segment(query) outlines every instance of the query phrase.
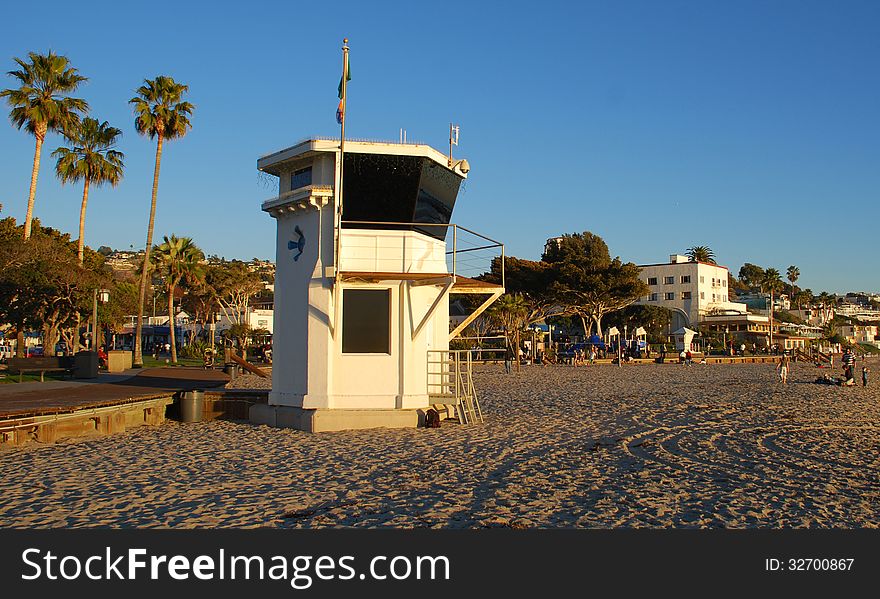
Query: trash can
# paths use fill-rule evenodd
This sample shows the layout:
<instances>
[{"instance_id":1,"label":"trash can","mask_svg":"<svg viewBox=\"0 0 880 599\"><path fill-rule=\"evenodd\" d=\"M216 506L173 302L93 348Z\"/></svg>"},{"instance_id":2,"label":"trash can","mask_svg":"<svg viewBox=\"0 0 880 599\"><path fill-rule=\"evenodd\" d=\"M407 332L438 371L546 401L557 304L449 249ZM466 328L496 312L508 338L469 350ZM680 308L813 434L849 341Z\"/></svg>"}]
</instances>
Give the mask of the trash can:
<instances>
[{"instance_id":1,"label":"trash can","mask_svg":"<svg viewBox=\"0 0 880 599\"><path fill-rule=\"evenodd\" d=\"M224 367L224 371L230 378L231 381L237 378L240 372L238 364L232 363L227 363Z\"/></svg>"},{"instance_id":2,"label":"trash can","mask_svg":"<svg viewBox=\"0 0 880 599\"><path fill-rule=\"evenodd\" d=\"M97 352L81 351L75 355L74 362L74 377L80 379L90 379L98 377L99 358Z\"/></svg>"},{"instance_id":3,"label":"trash can","mask_svg":"<svg viewBox=\"0 0 880 599\"><path fill-rule=\"evenodd\" d=\"M194 390L183 393L180 402L180 412L181 422L187 423L200 422L204 419L204 408L205 398L203 390Z\"/></svg>"}]
</instances>

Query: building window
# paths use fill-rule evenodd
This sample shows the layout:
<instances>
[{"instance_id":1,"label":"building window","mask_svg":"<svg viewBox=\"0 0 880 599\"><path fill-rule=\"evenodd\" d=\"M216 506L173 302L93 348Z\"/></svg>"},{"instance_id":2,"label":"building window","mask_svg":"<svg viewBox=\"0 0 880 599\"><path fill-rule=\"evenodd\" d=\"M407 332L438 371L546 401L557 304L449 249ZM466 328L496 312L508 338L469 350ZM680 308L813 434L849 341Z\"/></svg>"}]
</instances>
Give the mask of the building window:
<instances>
[{"instance_id":1,"label":"building window","mask_svg":"<svg viewBox=\"0 0 880 599\"><path fill-rule=\"evenodd\" d=\"M290 183L290 190L292 191L312 184L312 166L306 168L297 170L292 173Z\"/></svg>"},{"instance_id":2,"label":"building window","mask_svg":"<svg viewBox=\"0 0 880 599\"><path fill-rule=\"evenodd\" d=\"M689 291L685 291L687 292L682 292L682 294L681 298L684 300L690 300L691 298L691 292Z\"/></svg>"},{"instance_id":3,"label":"building window","mask_svg":"<svg viewBox=\"0 0 880 599\"><path fill-rule=\"evenodd\" d=\"M390 289L344 289L342 300L342 353L369 353L390 354L391 294Z\"/></svg>"},{"instance_id":4,"label":"building window","mask_svg":"<svg viewBox=\"0 0 880 599\"><path fill-rule=\"evenodd\" d=\"M672 276L667 276L669 277L664 277L664 284L670 285L668 284L674 284L674 277Z\"/></svg>"},{"instance_id":5,"label":"building window","mask_svg":"<svg viewBox=\"0 0 880 599\"><path fill-rule=\"evenodd\" d=\"M689 284L691 281L691 277L688 275L684 275L686 276L681 276L681 283L684 284Z\"/></svg>"},{"instance_id":6,"label":"building window","mask_svg":"<svg viewBox=\"0 0 880 599\"><path fill-rule=\"evenodd\" d=\"M658 298L659 294L657 293L651 293L649 296L649 301L658 301Z\"/></svg>"},{"instance_id":7,"label":"building window","mask_svg":"<svg viewBox=\"0 0 880 599\"><path fill-rule=\"evenodd\" d=\"M701 284L704 283L704 276L700 276L699 279L699 281Z\"/></svg>"},{"instance_id":8,"label":"building window","mask_svg":"<svg viewBox=\"0 0 880 599\"><path fill-rule=\"evenodd\" d=\"M700 291L700 299L703 300L705 299L705 292Z\"/></svg>"},{"instance_id":9,"label":"building window","mask_svg":"<svg viewBox=\"0 0 880 599\"><path fill-rule=\"evenodd\" d=\"M655 277L649 277L647 283L650 286L654 286L658 284L657 278Z\"/></svg>"},{"instance_id":10,"label":"building window","mask_svg":"<svg viewBox=\"0 0 880 599\"><path fill-rule=\"evenodd\" d=\"M675 294L671 292L665 294L665 299L668 300L674 300L675 298Z\"/></svg>"},{"instance_id":11,"label":"building window","mask_svg":"<svg viewBox=\"0 0 880 599\"><path fill-rule=\"evenodd\" d=\"M727 281L722 279L721 284L722 282L722 287L726 287L726 285Z\"/></svg>"}]
</instances>

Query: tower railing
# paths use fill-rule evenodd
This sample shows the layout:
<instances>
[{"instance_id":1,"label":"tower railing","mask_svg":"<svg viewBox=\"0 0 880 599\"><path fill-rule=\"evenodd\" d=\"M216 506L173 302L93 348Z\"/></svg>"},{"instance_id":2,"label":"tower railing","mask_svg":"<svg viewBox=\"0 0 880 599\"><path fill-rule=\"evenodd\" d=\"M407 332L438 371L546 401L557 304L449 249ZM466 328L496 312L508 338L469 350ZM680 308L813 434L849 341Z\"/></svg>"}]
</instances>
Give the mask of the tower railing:
<instances>
[{"instance_id":1,"label":"tower railing","mask_svg":"<svg viewBox=\"0 0 880 599\"><path fill-rule=\"evenodd\" d=\"M446 260L448 272L454 277L475 278L491 271L493 263L497 258L500 264L500 286L504 288L505 278L504 265L505 251L504 244L498 241L457 224L371 221L356 221L346 220L342 222L342 229L372 228L376 227L391 230L415 231L446 242ZM445 229L442 236L437 235L437 228Z\"/></svg>"},{"instance_id":2,"label":"tower railing","mask_svg":"<svg viewBox=\"0 0 880 599\"><path fill-rule=\"evenodd\" d=\"M437 404L450 405L454 406L459 423L464 424L483 423L483 417L475 388L473 382L473 364L470 350L429 350L427 357L427 382L429 401L432 405Z\"/></svg>"}]
</instances>

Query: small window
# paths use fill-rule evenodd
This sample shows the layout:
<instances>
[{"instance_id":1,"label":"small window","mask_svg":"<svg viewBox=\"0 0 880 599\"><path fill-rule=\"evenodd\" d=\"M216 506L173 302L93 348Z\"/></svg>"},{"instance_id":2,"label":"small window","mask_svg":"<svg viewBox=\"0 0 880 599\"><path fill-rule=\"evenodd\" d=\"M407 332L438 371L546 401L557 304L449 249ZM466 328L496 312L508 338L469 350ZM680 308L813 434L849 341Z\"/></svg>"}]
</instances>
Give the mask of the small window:
<instances>
[{"instance_id":1,"label":"small window","mask_svg":"<svg viewBox=\"0 0 880 599\"><path fill-rule=\"evenodd\" d=\"M342 353L369 353L390 354L390 289L344 289L342 300Z\"/></svg>"},{"instance_id":2,"label":"small window","mask_svg":"<svg viewBox=\"0 0 880 599\"><path fill-rule=\"evenodd\" d=\"M726 287L726 285L727 281L723 279L722 280L722 287Z\"/></svg>"},{"instance_id":3,"label":"small window","mask_svg":"<svg viewBox=\"0 0 880 599\"><path fill-rule=\"evenodd\" d=\"M297 170L292 173L291 177L290 190L292 191L312 184L312 166L306 168Z\"/></svg>"},{"instance_id":4,"label":"small window","mask_svg":"<svg viewBox=\"0 0 880 599\"><path fill-rule=\"evenodd\" d=\"M681 298L684 300L690 300L691 298L691 292L689 291L685 291L687 292L682 292L682 294Z\"/></svg>"},{"instance_id":5,"label":"small window","mask_svg":"<svg viewBox=\"0 0 880 599\"><path fill-rule=\"evenodd\" d=\"M658 283L658 279L655 277L649 277L647 283L650 286L656 286Z\"/></svg>"},{"instance_id":6,"label":"small window","mask_svg":"<svg viewBox=\"0 0 880 599\"><path fill-rule=\"evenodd\" d=\"M675 298L675 294L670 292L665 294L665 299L668 300L674 300Z\"/></svg>"},{"instance_id":7,"label":"small window","mask_svg":"<svg viewBox=\"0 0 880 599\"><path fill-rule=\"evenodd\" d=\"M672 276L667 276L669 277L664 277L664 284L674 284L674 277Z\"/></svg>"},{"instance_id":8,"label":"small window","mask_svg":"<svg viewBox=\"0 0 880 599\"><path fill-rule=\"evenodd\" d=\"M657 293L651 293L649 297L649 301L658 301L658 298L659 294Z\"/></svg>"},{"instance_id":9,"label":"small window","mask_svg":"<svg viewBox=\"0 0 880 599\"><path fill-rule=\"evenodd\" d=\"M681 276L681 283L684 284L689 284L691 281L691 277L688 275L684 275L686 276Z\"/></svg>"},{"instance_id":10,"label":"small window","mask_svg":"<svg viewBox=\"0 0 880 599\"><path fill-rule=\"evenodd\" d=\"M700 276L699 279L699 281L701 284L705 282L704 279L705 278L704 276Z\"/></svg>"},{"instance_id":11,"label":"small window","mask_svg":"<svg viewBox=\"0 0 880 599\"><path fill-rule=\"evenodd\" d=\"M700 291L700 299L703 300L705 299L705 292Z\"/></svg>"}]
</instances>

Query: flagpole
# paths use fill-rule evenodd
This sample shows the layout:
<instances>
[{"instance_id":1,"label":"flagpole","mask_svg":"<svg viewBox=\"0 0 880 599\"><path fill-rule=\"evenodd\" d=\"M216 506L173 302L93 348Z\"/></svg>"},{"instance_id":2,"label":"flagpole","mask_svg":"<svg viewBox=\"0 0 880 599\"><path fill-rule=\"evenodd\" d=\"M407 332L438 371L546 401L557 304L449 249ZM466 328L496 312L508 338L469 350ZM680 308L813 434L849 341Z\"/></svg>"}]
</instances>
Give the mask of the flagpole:
<instances>
[{"instance_id":1,"label":"flagpole","mask_svg":"<svg viewBox=\"0 0 880 599\"><path fill-rule=\"evenodd\" d=\"M336 265L335 272L335 281L337 288L340 280L339 257L341 246L341 237L343 206L343 185L344 163L345 131L347 101L347 79L349 54L348 39L344 38L342 47L343 53L343 65L341 81L341 109L341 123L339 163L339 170L337 196L337 237L335 261Z\"/></svg>"}]
</instances>

